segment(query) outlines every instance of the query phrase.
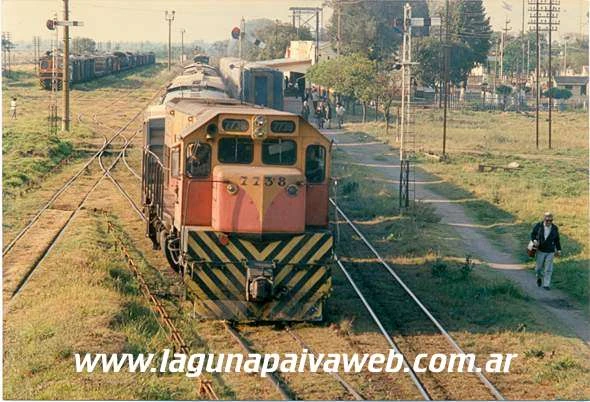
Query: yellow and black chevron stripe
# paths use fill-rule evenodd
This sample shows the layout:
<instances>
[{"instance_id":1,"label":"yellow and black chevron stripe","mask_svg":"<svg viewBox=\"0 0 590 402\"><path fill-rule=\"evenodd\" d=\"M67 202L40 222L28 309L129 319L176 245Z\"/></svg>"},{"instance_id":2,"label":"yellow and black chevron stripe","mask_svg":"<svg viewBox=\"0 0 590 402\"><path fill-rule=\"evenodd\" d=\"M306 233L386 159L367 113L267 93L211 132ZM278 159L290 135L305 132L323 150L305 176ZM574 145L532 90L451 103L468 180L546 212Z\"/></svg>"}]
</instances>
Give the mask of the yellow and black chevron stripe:
<instances>
[{"instance_id":1,"label":"yellow and black chevron stripe","mask_svg":"<svg viewBox=\"0 0 590 402\"><path fill-rule=\"evenodd\" d=\"M223 246L215 232L197 231L190 231L187 240L187 251L192 262L185 273L185 281L194 299L196 312L203 318L222 319L241 321L269 321L282 320L305 321L322 319L323 302L331 291L331 274L329 264L332 255L333 239L330 232L311 232L284 239L262 242L257 242L230 236L228 243ZM247 265L253 262L274 262L273 300L263 303L246 302Z\"/></svg>"}]
</instances>

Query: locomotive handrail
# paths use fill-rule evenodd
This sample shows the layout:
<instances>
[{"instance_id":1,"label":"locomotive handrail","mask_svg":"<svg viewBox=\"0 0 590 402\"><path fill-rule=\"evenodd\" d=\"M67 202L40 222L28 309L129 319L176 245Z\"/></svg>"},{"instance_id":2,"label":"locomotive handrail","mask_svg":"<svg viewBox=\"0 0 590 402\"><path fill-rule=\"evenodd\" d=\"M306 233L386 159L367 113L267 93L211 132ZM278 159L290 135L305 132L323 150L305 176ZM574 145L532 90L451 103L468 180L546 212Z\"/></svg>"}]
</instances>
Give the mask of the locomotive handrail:
<instances>
[{"instance_id":1,"label":"locomotive handrail","mask_svg":"<svg viewBox=\"0 0 590 402\"><path fill-rule=\"evenodd\" d=\"M146 145L144 148L144 152L149 154L155 158L157 162L163 169L168 170L170 169L168 168L166 168L162 163L159 156L157 155L149 149L149 145Z\"/></svg>"}]
</instances>

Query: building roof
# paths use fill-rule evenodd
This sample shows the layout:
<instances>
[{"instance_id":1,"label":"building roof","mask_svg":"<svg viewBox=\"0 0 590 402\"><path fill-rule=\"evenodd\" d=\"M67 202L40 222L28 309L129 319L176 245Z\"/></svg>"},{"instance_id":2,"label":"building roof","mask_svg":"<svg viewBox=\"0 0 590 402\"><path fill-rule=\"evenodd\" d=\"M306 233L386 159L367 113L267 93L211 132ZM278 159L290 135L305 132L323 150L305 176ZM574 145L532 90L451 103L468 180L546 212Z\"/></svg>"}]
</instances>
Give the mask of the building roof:
<instances>
[{"instance_id":1,"label":"building roof","mask_svg":"<svg viewBox=\"0 0 590 402\"><path fill-rule=\"evenodd\" d=\"M557 85L587 85L589 80L589 76L557 76L554 78Z\"/></svg>"}]
</instances>

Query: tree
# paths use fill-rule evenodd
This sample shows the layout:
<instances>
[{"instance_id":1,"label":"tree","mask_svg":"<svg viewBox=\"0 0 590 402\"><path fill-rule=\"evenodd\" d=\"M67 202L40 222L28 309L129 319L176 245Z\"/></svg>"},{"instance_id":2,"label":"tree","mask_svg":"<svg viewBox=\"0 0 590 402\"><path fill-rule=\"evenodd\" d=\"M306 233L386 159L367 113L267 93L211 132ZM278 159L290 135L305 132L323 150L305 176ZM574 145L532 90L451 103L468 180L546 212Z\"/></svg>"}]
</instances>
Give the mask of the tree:
<instances>
[{"instance_id":1,"label":"tree","mask_svg":"<svg viewBox=\"0 0 590 402\"><path fill-rule=\"evenodd\" d=\"M283 58L286 50L292 40L312 40L312 36L308 28L304 28L296 29L290 24L268 19L254 19L246 22L246 32L249 33L266 44L264 48L259 47L246 40L242 41L242 58L253 61L260 60ZM239 45L237 40L234 40L230 43L229 50L232 55L237 56L238 54Z\"/></svg>"},{"instance_id":2,"label":"tree","mask_svg":"<svg viewBox=\"0 0 590 402\"><path fill-rule=\"evenodd\" d=\"M548 98L551 93L553 99L562 99L566 100L572 97L573 95L571 91L569 90L570 89L553 87L549 90L547 90L543 92L543 96Z\"/></svg>"},{"instance_id":3,"label":"tree","mask_svg":"<svg viewBox=\"0 0 590 402\"><path fill-rule=\"evenodd\" d=\"M96 50L96 43L93 39L89 38L81 37L75 37L72 41L72 48L75 53L94 53Z\"/></svg>"},{"instance_id":4,"label":"tree","mask_svg":"<svg viewBox=\"0 0 590 402\"><path fill-rule=\"evenodd\" d=\"M467 79L472 69L479 64L486 63L491 44L492 32L489 19L487 16L481 0L451 0L448 25L449 47L447 51L449 56L448 71L450 83L467 86ZM440 55L435 44L436 39L432 38L419 48L417 56L425 70L421 71L421 78L433 83L435 76L433 66L439 66ZM435 13L445 15L445 8L438 8ZM443 25L447 26L447 21L443 21Z\"/></svg>"},{"instance_id":5,"label":"tree","mask_svg":"<svg viewBox=\"0 0 590 402\"><path fill-rule=\"evenodd\" d=\"M375 94L377 98L381 103L383 110L384 119L386 123L386 134L389 134L390 109L394 101L401 99L401 85L402 87L401 71L385 66L386 68L380 70L375 78Z\"/></svg>"},{"instance_id":6,"label":"tree","mask_svg":"<svg viewBox=\"0 0 590 402\"><path fill-rule=\"evenodd\" d=\"M487 60L488 55L491 47L491 37L492 33L489 16L487 18L486 12L481 0L459 0L457 10L459 16L457 25L450 28L454 28L453 34L455 41L451 53L453 62L451 67L453 82L457 85L461 83L466 87L468 75L473 68L479 64L484 64Z\"/></svg>"},{"instance_id":7,"label":"tree","mask_svg":"<svg viewBox=\"0 0 590 402\"><path fill-rule=\"evenodd\" d=\"M393 29L395 19L403 19L403 9L405 2L375 1L377 2L340 3L341 10L340 15L341 39L340 44L341 54L345 55L356 54L361 54L372 60L386 60L401 43L401 35ZM411 0L407 2L412 5L412 16L417 17L428 17L428 8L426 0ZM338 15L336 9L331 18L328 28L328 33L333 48L337 49ZM416 33L421 32L417 28Z\"/></svg>"},{"instance_id":8,"label":"tree","mask_svg":"<svg viewBox=\"0 0 590 402\"><path fill-rule=\"evenodd\" d=\"M312 82L325 87L333 89L337 94L356 99L361 101L363 106L363 121L366 121L366 117L367 103L376 98L377 94L376 87L376 73L375 62L360 54L354 54L323 61L312 66L308 71L306 75Z\"/></svg>"},{"instance_id":9,"label":"tree","mask_svg":"<svg viewBox=\"0 0 590 402\"><path fill-rule=\"evenodd\" d=\"M425 85L436 88L439 86L442 76L443 69L441 53L442 55L442 45L439 39L434 37L427 37L418 42L417 46L416 57L418 64L414 70L417 79L418 79Z\"/></svg>"}]
</instances>

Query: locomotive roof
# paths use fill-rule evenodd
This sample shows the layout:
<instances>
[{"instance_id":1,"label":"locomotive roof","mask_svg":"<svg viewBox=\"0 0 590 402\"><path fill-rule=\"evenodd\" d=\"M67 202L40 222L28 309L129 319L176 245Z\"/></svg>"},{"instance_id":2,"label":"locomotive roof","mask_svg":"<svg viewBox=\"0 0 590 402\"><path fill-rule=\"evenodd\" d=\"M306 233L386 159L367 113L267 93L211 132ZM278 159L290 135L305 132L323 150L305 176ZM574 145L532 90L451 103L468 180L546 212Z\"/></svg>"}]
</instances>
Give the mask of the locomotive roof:
<instances>
[{"instance_id":1,"label":"locomotive roof","mask_svg":"<svg viewBox=\"0 0 590 402\"><path fill-rule=\"evenodd\" d=\"M250 104L244 104L234 99L215 100L201 99L175 98L168 102L166 106L183 113L197 117L194 123L187 127L180 133L180 137L184 138L220 114L254 115L263 114L269 116L288 116L293 117L298 115L287 112L264 107Z\"/></svg>"},{"instance_id":2,"label":"locomotive roof","mask_svg":"<svg viewBox=\"0 0 590 402\"><path fill-rule=\"evenodd\" d=\"M197 73L186 75L182 75L178 76L172 80L167 89L170 90L181 87L196 87L211 88L216 89L220 91L225 91L225 86L222 81L220 77L214 76L207 76L201 72L195 72Z\"/></svg>"}]
</instances>

